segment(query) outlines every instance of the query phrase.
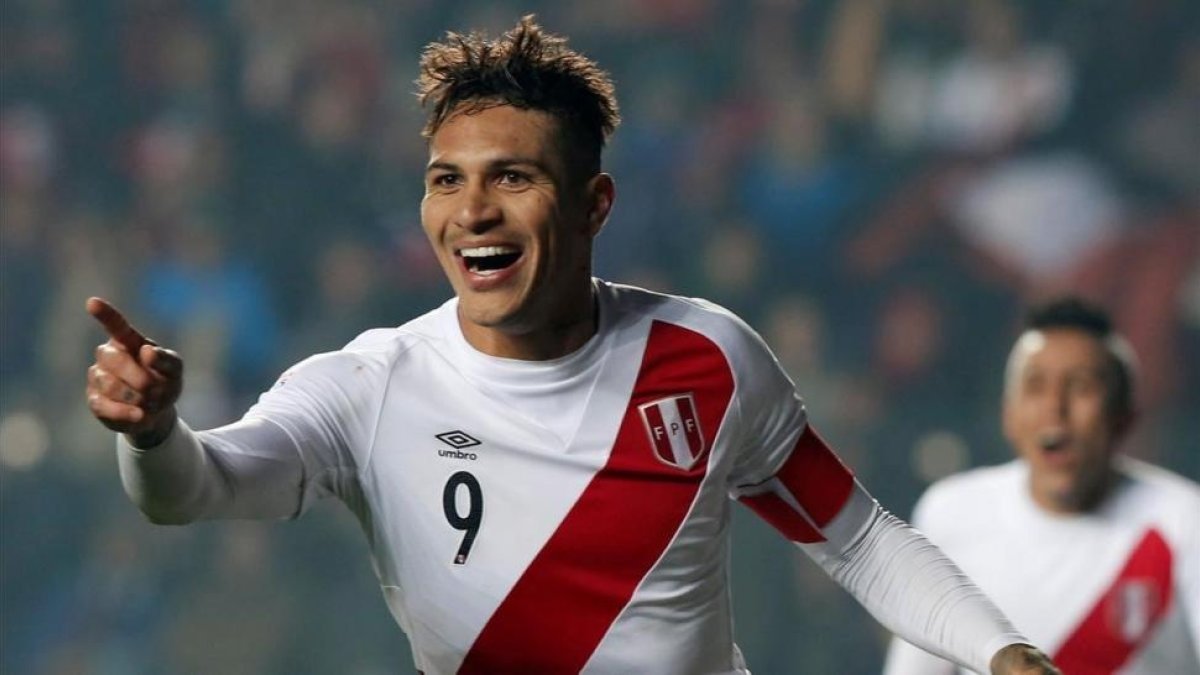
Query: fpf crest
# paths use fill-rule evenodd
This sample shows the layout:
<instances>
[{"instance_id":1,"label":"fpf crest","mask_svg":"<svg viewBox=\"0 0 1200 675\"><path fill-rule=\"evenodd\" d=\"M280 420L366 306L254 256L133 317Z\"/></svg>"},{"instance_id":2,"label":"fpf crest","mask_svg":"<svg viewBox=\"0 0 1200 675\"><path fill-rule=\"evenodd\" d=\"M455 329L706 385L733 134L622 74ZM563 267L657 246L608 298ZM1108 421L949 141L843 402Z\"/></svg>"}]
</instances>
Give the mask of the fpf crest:
<instances>
[{"instance_id":1,"label":"fpf crest","mask_svg":"<svg viewBox=\"0 0 1200 675\"><path fill-rule=\"evenodd\" d=\"M689 392L658 399L638 406L651 445L658 459L664 463L685 471L691 469L702 457L707 448L700 426L693 394Z\"/></svg>"}]
</instances>

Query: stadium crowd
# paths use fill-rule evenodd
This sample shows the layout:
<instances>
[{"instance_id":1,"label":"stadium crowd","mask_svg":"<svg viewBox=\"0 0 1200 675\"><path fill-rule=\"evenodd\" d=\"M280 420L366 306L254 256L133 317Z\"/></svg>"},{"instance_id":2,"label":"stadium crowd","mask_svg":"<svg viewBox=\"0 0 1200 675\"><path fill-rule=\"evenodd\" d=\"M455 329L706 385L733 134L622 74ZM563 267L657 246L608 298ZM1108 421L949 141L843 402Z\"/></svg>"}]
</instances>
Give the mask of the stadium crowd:
<instances>
[{"instance_id":1,"label":"stadium crowd","mask_svg":"<svg viewBox=\"0 0 1200 675\"><path fill-rule=\"evenodd\" d=\"M342 508L319 508L300 527L239 523L166 530L144 523L119 490L112 453L96 454L98 430L80 396L82 375L101 336L82 308L89 294L112 298L149 334L189 359L182 413L197 428L230 421L297 358L340 347L367 327L396 325L439 304L451 292L417 222L425 155L411 67L422 46L452 28L504 29L526 11L613 70L626 120L607 155L619 196L596 253L603 278L711 299L737 311L762 333L806 396L812 418L878 498L905 517L926 484L959 469L1008 459L995 412L1005 356L1027 303L1067 289L1104 302L1141 354L1140 425L1125 447L1132 454L1200 479L1200 102L1200 7L1185 1L1042 3L1007 0L615 0L603 3L280 0L3 0L0 11L0 671L28 673L390 673L410 667L406 649L362 559L334 553L362 538ZM774 555L789 545L748 516L738 527L734 585L741 645L756 672L788 672L801 653L815 673L878 673L887 639L849 598L801 556Z\"/></svg>"}]
</instances>

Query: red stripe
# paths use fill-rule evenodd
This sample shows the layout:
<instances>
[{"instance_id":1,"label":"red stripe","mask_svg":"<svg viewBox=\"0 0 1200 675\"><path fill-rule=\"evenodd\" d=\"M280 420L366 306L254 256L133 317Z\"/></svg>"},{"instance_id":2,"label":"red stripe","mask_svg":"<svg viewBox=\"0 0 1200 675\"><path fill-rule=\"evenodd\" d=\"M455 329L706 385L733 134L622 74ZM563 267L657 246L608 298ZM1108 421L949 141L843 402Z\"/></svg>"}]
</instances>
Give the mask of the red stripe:
<instances>
[{"instance_id":1,"label":"red stripe","mask_svg":"<svg viewBox=\"0 0 1200 675\"><path fill-rule=\"evenodd\" d=\"M750 508L759 516L778 530L792 542L811 543L825 541L825 537L797 511L774 492L767 492L762 494L741 498L740 501Z\"/></svg>"},{"instance_id":2,"label":"red stripe","mask_svg":"<svg viewBox=\"0 0 1200 675\"><path fill-rule=\"evenodd\" d=\"M690 399L685 397L677 400L678 407L680 411L681 422L684 426L685 436L689 447L695 452L702 452L704 449L703 441L696 418L696 414Z\"/></svg>"},{"instance_id":3,"label":"red stripe","mask_svg":"<svg viewBox=\"0 0 1200 675\"><path fill-rule=\"evenodd\" d=\"M816 526L822 527L829 523L840 511L850 496L854 478L852 471L842 462L809 425L805 428L787 460L775 475ZM791 540L803 543L824 542L824 536L788 503L771 491L763 494L744 497L740 500Z\"/></svg>"},{"instance_id":4,"label":"red stripe","mask_svg":"<svg viewBox=\"0 0 1200 675\"><path fill-rule=\"evenodd\" d=\"M1109 675L1125 664L1136 650L1147 641L1169 608L1172 597L1172 556L1169 546L1156 529L1150 529L1141 540L1116 578L1082 622L1063 644L1053 659L1065 675ZM1140 630L1131 635L1122 630L1123 625L1127 631L1132 626Z\"/></svg>"},{"instance_id":5,"label":"red stripe","mask_svg":"<svg viewBox=\"0 0 1200 675\"><path fill-rule=\"evenodd\" d=\"M673 539L691 507L706 472L708 453L687 472L657 460L637 406L666 397L692 391L705 437L715 439L733 392L733 376L724 355L709 339L693 331L657 321L652 325L636 383L607 464L596 474L569 513L486 624L465 658L459 673L538 672L579 672L637 587Z\"/></svg>"}]
</instances>

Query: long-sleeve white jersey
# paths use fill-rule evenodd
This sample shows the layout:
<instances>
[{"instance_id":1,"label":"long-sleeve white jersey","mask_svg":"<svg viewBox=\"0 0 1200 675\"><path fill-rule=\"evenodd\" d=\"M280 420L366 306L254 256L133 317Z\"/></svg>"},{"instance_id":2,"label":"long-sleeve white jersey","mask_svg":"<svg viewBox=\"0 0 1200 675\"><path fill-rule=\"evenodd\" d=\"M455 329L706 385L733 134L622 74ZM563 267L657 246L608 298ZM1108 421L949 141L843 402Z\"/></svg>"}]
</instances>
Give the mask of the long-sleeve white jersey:
<instances>
[{"instance_id":1,"label":"long-sleeve white jersey","mask_svg":"<svg viewBox=\"0 0 1200 675\"><path fill-rule=\"evenodd\" d=\"M960 564L1018 626L1048 652L1066 675L1200 675L1200 486L1172 473L1129 458L1117 461L1121 479L1115 490L1094 513L1072 516L1053 515L1039 508L1028 494L1029 466L1019 461L971 471L934 484L918 504L913 523ZM885 675L951 675L956 666L896 639L890 648Z\"/></svg>"},{"instance_id":2,"label":"long-sleeve white jersey","mask_svg":"<svg viewBox=\"0 0 1200 675\"><path fill-rule=\"evenodd\" d=\"M733 639L728 583L730 497L741 500L796 542L891 629L982 673L996 649L1024 639L936 548L878 506L809 426L794 387L758 336L736 317L710 304L597 281L599 329L586 345L560 360L529 362L490 357L473 349L461 335L455 300L396 329L369 330L340 351L312 357L289 370L238 423L197 434L181 422L164 444L144 452L118 442L122 482L135 502L156 522L187 522L196 518L297 516L317 497L335 494L351 508L363 524L387 604L410 641L418 668L426 673L574 672L607 673L747 673Z\"/></svg>"}]
</instances>

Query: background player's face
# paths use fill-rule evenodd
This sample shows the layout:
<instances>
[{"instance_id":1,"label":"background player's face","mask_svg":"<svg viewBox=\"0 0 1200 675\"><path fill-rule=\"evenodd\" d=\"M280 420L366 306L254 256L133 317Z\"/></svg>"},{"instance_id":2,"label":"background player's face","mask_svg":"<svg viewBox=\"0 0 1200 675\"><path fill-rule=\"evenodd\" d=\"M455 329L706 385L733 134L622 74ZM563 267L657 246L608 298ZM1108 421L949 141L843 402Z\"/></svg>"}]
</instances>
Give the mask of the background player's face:
<instances>
[{"instance_id":1,"label":"background player's face","mask_svg":"<svg viewBox=\"0 0 1200 675\"><path fill-rule=\"evenodd\" d=\"M1027 332L1014 347L1012 372L1005 397L1003 418L1005 434L1017 453L1027 461L1031 470L1031 491L1036 502L1044 508L1058 512L1076 512L1090 509L1103 497L1110 484L1113 452L1125 425L1112 411L1110 401L1113 378L1111 357L1100 340L1082 331L1066 328Z\"/></svg>"},{"instance_id":2,"label":"background player's face","mask_svg":"<svg viewBox=\"0 0 1200 675\"><path fill-rule=\"evenodd\" d=\"M510 335L522 335L576 321L580 312L590 313L592 241L606 217L611 199L611 181L603 173L585 181L569 172L557 119L546 113L499 105L478 112L453 114L431 138L421 222L459 299L464 330L495 329Z\"/></svg>"}]
</instances>

